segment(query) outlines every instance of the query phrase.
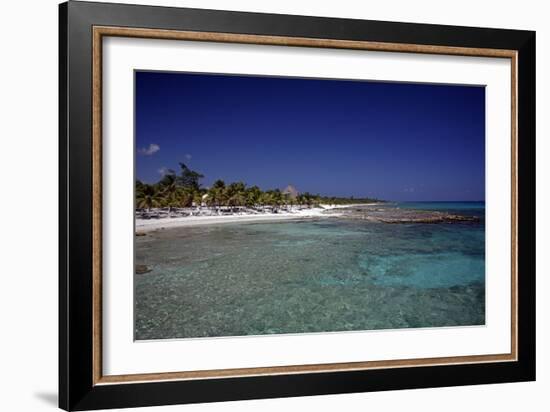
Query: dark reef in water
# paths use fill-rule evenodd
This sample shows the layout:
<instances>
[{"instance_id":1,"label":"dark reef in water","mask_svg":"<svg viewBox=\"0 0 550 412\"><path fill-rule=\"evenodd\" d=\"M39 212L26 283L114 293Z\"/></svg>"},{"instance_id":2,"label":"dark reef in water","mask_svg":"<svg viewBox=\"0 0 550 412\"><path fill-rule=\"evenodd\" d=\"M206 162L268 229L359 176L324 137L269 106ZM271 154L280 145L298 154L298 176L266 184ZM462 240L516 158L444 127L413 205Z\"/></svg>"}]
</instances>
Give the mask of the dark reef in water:
<instances>
[{"instance_id":1,"label":"dark reef in water","mask_svg":"<svg viewBox=\"0 0 550 412\"><path fill-rule=\"evenodd\" d=\"M148 266L142 264L138 264L135 268L135 273L138 275L145 274L151 272L152 268L151 270Z\"/></svg>"},{"instance_id":2,"label":"dark reef in water","mask_svg":"<svg viewBox=\"0 0 550 412\"><path fill-rule=\"evenodd\" d=\"M441 211L433 211L413 210L388 207L358 207L356 208L345 208L335 209L326 213L338 214L339 218L357 219L383 223L396 224L425 223L423 224L438 223L453 223L476 222L480 221L479 217L475 216L469 216L453 214Z\"/></svg>"}]
</instances>

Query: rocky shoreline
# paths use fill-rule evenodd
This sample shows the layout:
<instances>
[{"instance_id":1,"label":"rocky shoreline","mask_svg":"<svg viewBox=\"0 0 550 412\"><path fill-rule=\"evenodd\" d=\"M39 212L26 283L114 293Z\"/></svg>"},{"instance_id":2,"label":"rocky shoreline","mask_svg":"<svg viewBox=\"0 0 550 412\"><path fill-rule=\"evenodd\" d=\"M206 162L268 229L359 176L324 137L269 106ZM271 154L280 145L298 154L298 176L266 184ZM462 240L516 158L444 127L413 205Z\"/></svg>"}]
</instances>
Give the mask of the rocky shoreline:
<instances>
[{"instance_id":1,"label":"rocky shoreline","mask_svg":"<svg viewBox=\"0 0 550 412\"><path fill-rule=\"evenodd\" d=\"M426 224L449 223L463 223L468 222L475 223L481 220L475 216L458 215L439 211L433 211L413 210L385 207L364 207L361 208L337 209L333 211L327 211L326 214L337 213L339 218L353 219L392 224L408 224L417 223Z\"/></svg>"}]
</instances>

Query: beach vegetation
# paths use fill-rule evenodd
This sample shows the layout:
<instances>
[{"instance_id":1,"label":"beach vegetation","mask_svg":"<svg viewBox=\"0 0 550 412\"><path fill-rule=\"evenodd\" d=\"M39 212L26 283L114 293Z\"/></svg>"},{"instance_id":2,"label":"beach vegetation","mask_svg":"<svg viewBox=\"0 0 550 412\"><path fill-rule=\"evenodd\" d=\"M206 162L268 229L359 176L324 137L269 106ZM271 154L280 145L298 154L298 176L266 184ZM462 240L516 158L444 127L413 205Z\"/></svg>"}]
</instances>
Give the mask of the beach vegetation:
<instances>
[{"instance_id":1,"label":"beach vegetation","mask_svg":"<svg viewBox=\"0 0 550 412\"><path fill-rule=\"evenodd\" d=\"M243 208L263 210L269 210L275 213L280 210L290 210L296 207L303 208L310 208L317 207L321 204L329 204L333 205L377 202L377 199L367 198L324 196L307 192L300 193L291 185L292 191L276 189L263 190L255 185L249 186L244 182L234 182L227 184L224 180L218 179L209 187L202 187L201 180L205 175L191 169L185 163L179 163L180 169L178 174L172 169L168 169L157 183L150 184L136 180L136 208L149 211L154 208L168 208L169 213L175 208L208 208L213 209L219 213L221 209L231 211L239 210Z\"/></svg>"}]
</instances>

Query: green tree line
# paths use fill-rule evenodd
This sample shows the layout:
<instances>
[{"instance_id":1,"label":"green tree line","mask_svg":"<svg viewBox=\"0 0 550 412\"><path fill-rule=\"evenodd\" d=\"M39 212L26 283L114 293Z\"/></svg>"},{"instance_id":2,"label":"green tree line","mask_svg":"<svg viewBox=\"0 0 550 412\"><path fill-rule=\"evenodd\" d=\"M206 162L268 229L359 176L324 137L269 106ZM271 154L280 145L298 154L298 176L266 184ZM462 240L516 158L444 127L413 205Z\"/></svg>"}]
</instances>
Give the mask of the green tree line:
<instances>
[{"instance_id":1,"label":"green tree line","mask_svg":"<svg viewBox=\"0 0 550 412\"><path fill-rule=\"evenodd\" d=\"M245 206L249 207L268 206L280 208L281 207L298 205L312 207L322 203L329 204L344 204L373 202L377 199L363 198L326 197L306 192L293 196L278 189L263 191L257 186L248 186L242 182L236 182L227 184L222 180L216 180L210 188L203 188L200 183L203 175L191 169L183 163L179 163L180 169L179 174L172 170L168 170L156 184L149 184L136 180L136 207L140 209L147 209L164 207L173 208L183 208L204 203L208 206L215 207L227 206L233 207Z\"/></svg>"}]
</instances>

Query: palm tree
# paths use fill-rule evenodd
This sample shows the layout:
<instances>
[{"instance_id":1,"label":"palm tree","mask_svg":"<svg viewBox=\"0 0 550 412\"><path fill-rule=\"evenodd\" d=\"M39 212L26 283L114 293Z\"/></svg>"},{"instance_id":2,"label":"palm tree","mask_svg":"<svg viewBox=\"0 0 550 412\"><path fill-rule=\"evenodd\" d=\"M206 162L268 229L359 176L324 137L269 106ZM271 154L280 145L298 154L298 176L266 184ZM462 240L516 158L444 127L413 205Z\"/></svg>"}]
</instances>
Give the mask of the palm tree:
<instances>
[{"instance_id":1,"label":"palm tree","mask_svg":"<svg viewBox=\"0 0 550 412\"><path fill-rule=\"evenodd\" d=\"M246 199L244 193L242 192L238 192L234 194L227 201L230 206L242 206L246 203Z\"/></svg>"},{"instance_id":2,"label":"palm tree","mask_svg":"<svg viewBox=\"0 0 550 412\"><path fill-rule=\"evenodd\" d=\"M272 195L268 192L262 192L259 197L259 201L258 199L259 204L263 206L267 205L271 205L273 204L273 200Z\"/></svg>"},{"instance_id":3,"label":"palm tree","mask_svg":"<svg viewBox=\"0 0 550 412\"><path fill-rule=\"evenodd\" d=\"M302 202L308 206L310 209L313 203L313 194L312 196L309 192L305 192L302 196Z\"/></svg>"},{"instance_id":4,"label":"palm tree","mask_svg":"<svg viewBox=\"0 0 550 412\"><path fill-rule=\"evenodd\" d=\"M189 207L192 205L194 198L194 192L188 189L184 189L178 188L178 189L175 194L175 204L181 207Z\"/></svg>"},{"instance_id":5,"label":"palm tree","mask_svg":"<svg viewBox=\"0 0 550 412\"><path fill-rule=\"evenodd\" d=\"M210 189L206 194L205 202L209 207L216 206L216 201L217 201L215 197L214 189Z\"/></svg>"},{"instance_id":6,"label":"palm tree","mask_svg":"<svg viewBox=\"0 0 550 412\"><path fill-rule=\"evenodd\" d=\"M242 182L236 182L232 183L227 187L228 191L231 196L239 192L245 192L246 190L246 185Z\"/></svg>"},{"instance_id":7,"label":"palm tree","mask_svg":"<svg viewBox=\"0 0 550 412\"><path fill-rule=\"evenodd\" d=\"M162 189L162 195L164 199L164 202L169 209L169 213L172 212L172 207L177 207L180 202L179 189L177 184L177 180L175 174L165 174L163 178L160 183Z\"/></svg>"},{"instance_id":8,"label":"palm tree","mask_svg":"<svg viewBox=\"0 0 550 412\"><path fill-rule=\"evenodd\" d=\"M193 197L192 201L196 206L200 207L202 204L202 198L205 193L204 194L199 191L194 191L193 193Z\"/></svg>"},{"instance_id":9,"label":"palm tree","mask_svg":"<svg viewBox=\"0 0 550 412\"><path fill-rule=\"evenodd\" d=\"M178 185L187 188L194 190L199 190L201 185L200 184L200 180L205 176L200 173L192 170L184 163L180 162L179 164L180 168L180 175L176 178L178 182Z\"/></svg>"},{"instance_id":10,"label":"palm tree","mask_svg":"<svg viewBox=\"0 0 550 412\"><path fill-rule=\"evenodd\" d=\"M227 205L232 206L243 206L246 202L246 185L242 182L235 182L227 186L224 191L225 199Z\"/></svg>"},{"instance_id":11,"label":"palm tree","mask_svg":"<svg viewBox=\"0 0 550 412\"><path fill-rule=\"evenodd\" d=\"M138 208L145 209L149 212L152 208L161 206L163 199L156 187L149 185L143 185L140 189L140 191L136 193L136 205Z\"/></svg>"},{"instance_id":12,"label":"palm tree","mask_svg":"<svg viewBox=\"0 0 550 412\"><path fill-rule=\"evenodd\" d=\"M212 188L217 189L225 189L225 182L223 180L219 179L213 183Z\"/></svg>"},{"instance_id":13,"label":"palm tree","mask_svg":"<svg viewBox=\"0 0 550 412\"><path fill-rule=\"evenodd\" d=\"M285 208L285 210L291 201L290 195L289 194L281 193L281 198L280 202L281 206L284 206Z\"/></svg>"},{"instance_id":14,"label":"palm tree","mask_svg":"<svg viewBox=\"0 0 550 412\"><path fill-rule=\"evenodd\" d=\"M227 199L224 182L218 179L214 184L207 192L208 195L207 202L210 206L214 206L218 208L218 212L220 206L226 203Z\"/></svg>"},{"instance_id":15,"label":"palm tree","mask_svg":"<svg viewBox=\"0 0 550 412\"><path fill-rule=\"evenodd\" d=\"M136 180L135 189L136 195L136 197L138 193L142 192L146 184L145 184L139 180Z\"/></svg>"},{"instance_id":16,"label":"palm tree","mask_svg":"<svg viewBox=\"0 0 550 412\"><path fill-rule=\"evenodd\" d=\"M294 205L296 204L296 198L288 194L285 195L287 205L291 206L290 207L290 210L292 210Z\"/></svg>"},{"instance_id":17,"label":"palm tree","mask_svg":"<svg viewBox=\"0 0 550 412\"><path fill-rule=\"evenodd\" d=\"M315 194L313 201L316 207L319 207L321 202L321 197L318 193L316 196Z\"/></svg>"},{"instance_id":18,"label":"palm tree","mask_svg":"<svg viewBox=\"0 0 550 412\"><path fill-rule=\"evenodd\" d=\"M252 207L256 206L259 202L262 192L258 186L252 186L246 190L246 205L250 207Z\"/></svg>"},{"instance_id":19,"label":"palm tree","mask_svg":"<svg viewBox=\"0 0 550 412\"><path fill-rule=\"evenodd\" d=\"M271 201L271 205L275 208L273 209L278 209L282 204L282 194L280 190L279 189L275 189L275 190L270 191Z\"/></svg>"}]
</instances>

